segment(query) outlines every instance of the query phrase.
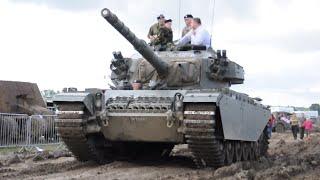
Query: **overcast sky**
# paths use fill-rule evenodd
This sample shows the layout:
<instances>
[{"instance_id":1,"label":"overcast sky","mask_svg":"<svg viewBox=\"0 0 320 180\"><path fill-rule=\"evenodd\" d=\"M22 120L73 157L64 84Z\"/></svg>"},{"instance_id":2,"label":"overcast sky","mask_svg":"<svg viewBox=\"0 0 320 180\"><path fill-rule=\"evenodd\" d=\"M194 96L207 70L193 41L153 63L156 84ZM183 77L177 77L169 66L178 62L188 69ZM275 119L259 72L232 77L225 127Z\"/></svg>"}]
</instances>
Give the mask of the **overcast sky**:
<instances>
[{"instance_id":1,"label":"overcast sky","mask_svg":"<svg viewBox=\"0 0 320 180\"><path fill-rule=\"evenodd\" d=\"M121 37L100 15L100 10L105 7L109 8L136 33L138 37L145 39L149 26L156 21L156 16L162 13L167 17L173 19L174 27L174 39L178 38L183 25L183 16L188 13L202 18L204 24L213 37L213 49L227 49L228 57L243 66L246 72L245 76L246 80L244 85L232 86L235 90L246 93L254 97L258 96L264 99L264 104L283 105L308 106L312 103L320 103L320 23L318 23L320 16L320 1L316 0L240 0L216 0L215 11L213 11L213 0L182 0L179 9L179 0L164 0L158 1L142 0L6 0L0 0L0 57L1 65L0 80L10 80L36 82L41 89L51 89L60 90L64 87L77 87L81 89L88 87L107 88L109 72L108 65L112 56L111 52L121 50L125 56L131 56L134 52L132 46ZM214 13L214 22L212 19Z\"/></svg>"}]
</instances>

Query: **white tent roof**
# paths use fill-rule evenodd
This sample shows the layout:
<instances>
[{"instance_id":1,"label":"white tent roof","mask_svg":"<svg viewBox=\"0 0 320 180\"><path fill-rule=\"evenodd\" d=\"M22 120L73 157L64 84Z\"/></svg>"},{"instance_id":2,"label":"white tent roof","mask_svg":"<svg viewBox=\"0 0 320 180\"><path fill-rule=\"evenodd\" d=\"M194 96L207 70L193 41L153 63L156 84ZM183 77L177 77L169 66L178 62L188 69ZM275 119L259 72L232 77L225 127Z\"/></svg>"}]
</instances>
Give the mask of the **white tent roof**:
<instances>
[{"instance_id":1,"label":"white tent roof","mask_svg":"<svg viewBox=\"0 0 320 180\"><path fill-rule=\"evenodd\" d=\"M274 112L282 112L293 113L294 112L294 108L293 107L281 106L272 106L271 109L272 114Z\"/></svg>"},{"instance_id":2,"label":"white tent roof","mask_svg":"<svg viewBox=\"0 0 320 180\"><path fill-rule=\"evenodd\" d=\"M303 115L301 114L304 114L304 117L307 118L317 118L318 116L318 111L295 111L295 112L299 117Z\"/></svg>"}]
</instances>

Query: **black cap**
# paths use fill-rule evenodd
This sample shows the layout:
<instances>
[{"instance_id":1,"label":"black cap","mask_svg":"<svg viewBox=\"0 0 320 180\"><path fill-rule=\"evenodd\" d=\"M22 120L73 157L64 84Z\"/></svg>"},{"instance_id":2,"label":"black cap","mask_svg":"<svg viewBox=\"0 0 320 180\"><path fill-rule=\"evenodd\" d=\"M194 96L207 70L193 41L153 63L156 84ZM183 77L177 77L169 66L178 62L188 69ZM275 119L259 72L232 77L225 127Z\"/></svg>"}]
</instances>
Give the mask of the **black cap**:
<instances>
[{"instance_id":1,"label":"black cap","mask_svg":"<svg viewBox=\"0 0 320 180\"><path fill-rule=\"evenodd\" d=\"M172 22L172 19L168 19L164 21L166 22L164 23Z\"/></svg>"},{"instance_id":2,"label":"black cap","mask_svg":"<svg viewBox=\"0 0 320 180\"><path fill-rule=\"evenodd\" d=\"M194 17L190 14L188 14L183 17L185 18L192 18Z\"/></svg>"},{"instance_id":3,"label":"black cap","mask_svg":"<svg viewBox=\"0 0 320 180\"><path fill-rule=\"evenodd\" d=\"M162 18L164 18L166 17L162 14L160 14L157 18L158 20Z\"/></svg>"}]
</instances>

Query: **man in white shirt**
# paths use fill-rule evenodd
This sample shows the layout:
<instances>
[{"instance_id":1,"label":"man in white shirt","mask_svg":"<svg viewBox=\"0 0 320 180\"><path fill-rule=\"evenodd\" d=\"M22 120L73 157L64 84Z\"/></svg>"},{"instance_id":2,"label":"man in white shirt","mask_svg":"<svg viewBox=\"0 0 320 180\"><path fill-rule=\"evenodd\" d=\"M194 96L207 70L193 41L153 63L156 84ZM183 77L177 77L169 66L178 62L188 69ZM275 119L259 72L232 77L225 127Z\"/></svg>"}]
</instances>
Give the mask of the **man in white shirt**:
<instances>
[{"instance_id":1,"label":"man in white shirt","mask_svg":"<svg viewBox=\"0 0 320 180\"><path fill-rule=\"evenodd\" d=\"M206 46L206 48L210 47L211 45L210 40L211 42L211 38L207 30L206 30L202 27L200 18L193 18L191 25L192 29L191 31L190 31L178 41L176 45L181 46L188 44L188 42L192 41L191 42L191 45L197 45Z\"/></svg>"}]
</instances>

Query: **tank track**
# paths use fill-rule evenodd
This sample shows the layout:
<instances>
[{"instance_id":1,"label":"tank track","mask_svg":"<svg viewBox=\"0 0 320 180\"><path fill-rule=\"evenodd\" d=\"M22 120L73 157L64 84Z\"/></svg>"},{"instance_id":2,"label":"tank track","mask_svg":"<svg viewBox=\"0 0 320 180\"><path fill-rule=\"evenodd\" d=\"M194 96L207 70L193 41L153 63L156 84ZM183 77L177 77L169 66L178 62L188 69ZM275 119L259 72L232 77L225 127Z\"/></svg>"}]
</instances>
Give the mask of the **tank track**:
<instances>
[{"instance_id":1,"label":"tank track","mask_svg":"<svg viewBox=\"0 0 320 180\"><path fill-rule=\"evenodd\" d=\"M184 130L184 136L189 148L194 156L193 160L198 168L209 167L215 167L215 168L230 164L233 162L241 161L254 160L267 153L268 145L268 139L266 135L266 130L261 136L258 142L233 141L229 140L223 140L221 133L222 132L218 132L219 127L217 127L219 123L218 121L219 117L216 106L212 103L197 103L195 104L186 104L185 106L184 113L185 117L183 122Z\"/></svg>"},{"instance_id":2,"label":"tank track","mask_svg":"<svg viewBox=\"0 0 320 180\"><path fill-rule=\"evenodd\" d=\"M59 111L69 112L67 113L60 114L59 113L58 118L55 122L56 128L60 137L63 141L67 147L79 161L85 161L90 160L90 149L87 143L87 139L86 135L84 131L83 114L82 114L78 112L83 112L84 107L82 104L78 104L72 103L74 104L67 104L59 105Z\"/></svg>"},{"instance_id":3,"label":"tank track","mask_svg":"<svg viewBox=\"0 0 320 180\"><path fill-rule=\"evenodd\" d=\"M81 103L68 103L59 105L59 111L65 112L58 115L58 119L56 121L56 126L59 135L68 148L79 161L85 161L92 160L99 164L105 164L110 162L113 160L113 156L111 145L106 142L102 134L87 134L84 129L85 129L85 122L87 118L85 116L84 105Z\"/></svg>"}]
</instances>

